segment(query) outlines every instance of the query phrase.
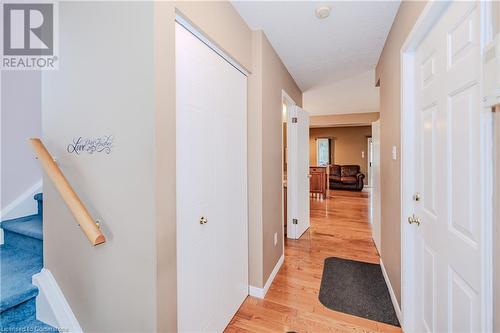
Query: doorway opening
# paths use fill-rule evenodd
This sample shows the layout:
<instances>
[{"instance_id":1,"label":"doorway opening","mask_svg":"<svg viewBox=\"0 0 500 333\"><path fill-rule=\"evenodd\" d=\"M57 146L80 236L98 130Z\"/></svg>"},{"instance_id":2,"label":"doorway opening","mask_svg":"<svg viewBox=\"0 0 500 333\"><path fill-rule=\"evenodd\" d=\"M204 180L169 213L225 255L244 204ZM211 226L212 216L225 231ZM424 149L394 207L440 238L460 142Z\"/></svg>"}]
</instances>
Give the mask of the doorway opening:
<instances>
[{"instance_id":1,"label":"doorway opening","mask_svg":"<svg viewBox=\"0 0 500 333\"><path fill-rule=\"evenodd\" d=\"M285 242L285 257L289 266L278 274L275 285L270 288L271 298L278 299L282 295L287 297L287 287L301 288L305 285L310 292L300 292L300 297L290 299L286 302L298 307L304 301L315 305L315 309L325 309L325 315L329 310L336 309L327 305L329 300L335 301L332 292L321 292L322 288L327 288L329 269L327 263L336 260L377 267L378 271L378 281L384 284L385 278L379 265L380 261L379 253L373 241L371 189L364 187L357 190L356 182L365 180L364 176L358 175L362 165L365 173L368 157L368 137L372 136L372 123L363 123L362 126L310 127L308 140L309 148L308 164L310 181L308 197L310 208L310 227L297 239L288 236ZM385 331L396 331L395 323L400 319L393 309L395 320L389 324L376 323L383 326ZM387 305L392 308L393 301L388 292L385 302L376 300L373 308L381 308L381 305ZM325 195L314 193L316 187L321 184L326 188ZM284 156L291 156L289 144L288 151ZM349 176L354 178L354 185L350 180ZM332 184L342 181L346 184ZM287 168L291 167L289 158ZM360 290L354 287L354 292ZM318 299L318 293L323 296ZM349 139L355 136L355 140Z\"/></svg>"}]
</instances>

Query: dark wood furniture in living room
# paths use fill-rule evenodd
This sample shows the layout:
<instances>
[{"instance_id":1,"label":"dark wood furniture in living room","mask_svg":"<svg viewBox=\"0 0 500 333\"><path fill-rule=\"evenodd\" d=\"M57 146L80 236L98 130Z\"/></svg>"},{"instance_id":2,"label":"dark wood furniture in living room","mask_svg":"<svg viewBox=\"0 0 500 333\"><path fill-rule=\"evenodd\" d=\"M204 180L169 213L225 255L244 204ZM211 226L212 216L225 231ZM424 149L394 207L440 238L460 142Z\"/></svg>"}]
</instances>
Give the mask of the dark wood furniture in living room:
<instances>
[{"instance_id":1,"label":"dark wood furniture in living room","mask_svg":"<svg viewBox=\"0 0 500 333\"><path fill-rule=\"evenodd\" d=\"M310 193L322 195L321 196L326 199L327 181L327 166L310 166Z\"/></svg>"},{"instance_id":2,"label":"dark wood furniture in living room","mask_svg":"<svg viewBox=\"0 0 500 333\"><path fill-rule=\"evenodd\" d=\"M360 191L363 189L365 175L360 172L360 165L330 165L329 180L330 189L342 189Z\"/></svg>"}]
</instances>

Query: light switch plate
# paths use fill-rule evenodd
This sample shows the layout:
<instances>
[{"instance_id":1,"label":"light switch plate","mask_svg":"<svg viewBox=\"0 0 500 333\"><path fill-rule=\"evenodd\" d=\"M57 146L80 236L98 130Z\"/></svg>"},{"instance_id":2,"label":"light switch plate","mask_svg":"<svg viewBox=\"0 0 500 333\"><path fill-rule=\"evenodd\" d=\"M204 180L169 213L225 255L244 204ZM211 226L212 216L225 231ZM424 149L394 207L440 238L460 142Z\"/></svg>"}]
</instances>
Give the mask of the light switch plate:
<instances>
[{"instance_id":1,"label":"light switch plate","mask_svg":"<svg viewBox=\"0 0 500 333\"><path fill-rule=\"evenodd\" d=\"M398 147L394 146L392 148L392 158L393 160L397 160L397 148Z\"/></svg>"}]
</instances>

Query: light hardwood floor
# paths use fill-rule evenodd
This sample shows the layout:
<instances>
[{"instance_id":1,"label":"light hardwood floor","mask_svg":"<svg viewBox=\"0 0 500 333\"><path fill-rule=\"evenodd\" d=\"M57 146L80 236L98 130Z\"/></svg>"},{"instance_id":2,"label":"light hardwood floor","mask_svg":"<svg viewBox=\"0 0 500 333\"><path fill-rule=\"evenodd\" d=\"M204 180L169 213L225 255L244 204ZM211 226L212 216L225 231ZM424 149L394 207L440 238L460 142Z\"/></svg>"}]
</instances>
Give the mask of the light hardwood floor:
<instances>
[{"instance_id":1,"label":"light hardwood floor","mask_svg":"<svg viewBox=\"0 0 500 333\"><path fill-rule=\"evenodd\" d=\"M323 306L318 299L324 259L332 256L379 264L379 257L372 240L369 222L369 192L330 191L325 200L311 198L311 228L298 240L285 240L285 261L270 288L264 300L248 296L228 326L226 332L386 332L401 332L401 328L330 310Z\"/></svg>"}]
</instances>

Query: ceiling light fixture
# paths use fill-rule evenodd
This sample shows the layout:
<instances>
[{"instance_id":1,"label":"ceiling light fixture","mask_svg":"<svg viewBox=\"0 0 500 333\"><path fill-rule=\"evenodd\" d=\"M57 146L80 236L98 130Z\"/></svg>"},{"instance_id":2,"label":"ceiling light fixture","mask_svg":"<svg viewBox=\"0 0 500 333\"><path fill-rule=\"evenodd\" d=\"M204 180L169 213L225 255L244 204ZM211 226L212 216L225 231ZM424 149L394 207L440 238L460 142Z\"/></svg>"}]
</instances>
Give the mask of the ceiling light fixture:
<instances>
[{"instance_id":1,"label":"ceiling light fixture","mask_svg":"<svg viewBox=\"0 0 500 333\"><path fill-rule=\"evenodd\" d=\"M320 19L326 19L330 14L331 8L327 6L322 6L318 8L317 8L315 12L317 18Z\"/></svg>"}]
</instances>

